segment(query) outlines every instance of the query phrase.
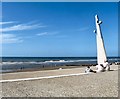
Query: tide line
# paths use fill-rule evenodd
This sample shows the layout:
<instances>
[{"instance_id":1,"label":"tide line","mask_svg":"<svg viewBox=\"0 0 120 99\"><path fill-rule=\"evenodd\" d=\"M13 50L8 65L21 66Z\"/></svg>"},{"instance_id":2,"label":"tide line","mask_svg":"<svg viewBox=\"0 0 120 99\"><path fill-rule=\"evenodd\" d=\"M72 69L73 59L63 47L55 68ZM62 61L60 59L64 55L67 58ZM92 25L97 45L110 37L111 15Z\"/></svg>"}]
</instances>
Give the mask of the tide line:
<instances>
[{"instance_id":1,"label":"tide line","mask_svg":"<svg viewBox=\"0 0 120 99\"><path fill-rule=\"evenodd\" d=\"M0 83L7 82L12 82L23 81L36 80L44 79L55 78L63 77L74 76L84 75L88 73L76 73L78 74L73 74L61 75L49 76L41 77L29 78L15 79L4 80L0 80Z\"/></svg>"}]
</instances>

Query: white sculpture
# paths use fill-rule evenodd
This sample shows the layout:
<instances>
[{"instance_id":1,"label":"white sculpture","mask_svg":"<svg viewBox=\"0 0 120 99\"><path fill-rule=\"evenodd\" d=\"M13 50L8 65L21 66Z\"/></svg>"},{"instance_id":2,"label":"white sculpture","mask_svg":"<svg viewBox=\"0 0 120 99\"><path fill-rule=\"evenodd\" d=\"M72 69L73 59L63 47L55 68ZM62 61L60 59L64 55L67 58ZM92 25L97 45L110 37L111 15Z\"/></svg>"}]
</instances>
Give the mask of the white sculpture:
<instances>
[{"instance_id":1,"label":"white sculpture","mask_svg":"<svg viewBox=\"0 0 120 99\"><path fill-rule=\"evenodd\" d=\"M96 15L95 18L96 29L97 31L94 30L95 34L96 32L97 47L97 64L99 64L95 67L97 67L97 72L102 72L106 70L109 71L110 70L110 66L107 60L107 57L105 48L102 34L100 25L102 22L103 21L99 21L98 15Z\"/></svg>"}]
</instances>

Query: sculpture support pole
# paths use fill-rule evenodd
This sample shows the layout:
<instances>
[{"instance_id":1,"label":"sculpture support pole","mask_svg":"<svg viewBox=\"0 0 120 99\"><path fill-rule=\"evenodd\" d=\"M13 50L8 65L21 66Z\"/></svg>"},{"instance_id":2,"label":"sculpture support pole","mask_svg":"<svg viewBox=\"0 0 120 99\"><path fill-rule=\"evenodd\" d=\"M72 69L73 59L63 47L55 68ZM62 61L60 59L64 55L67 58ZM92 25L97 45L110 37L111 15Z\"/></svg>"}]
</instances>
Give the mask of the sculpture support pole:
<instances>
[{"instance_id":1,"label":"sculpture support pole","mask_svg":"<svg viewBox=\"0 0 120 99\"><path fill-rule=\"evenodd\" d=\"M106 53L106 50L105 50L103 38L100 25L102 22L101 20L100 22L97 14L95 17L96 30L96 34L97 46L97 65L98 63L97 67L99 71L103 71L104 70L104 66L105 67L108 65ZM103 64L103 68L102 66Z\"/></svg>"}]
</instances>

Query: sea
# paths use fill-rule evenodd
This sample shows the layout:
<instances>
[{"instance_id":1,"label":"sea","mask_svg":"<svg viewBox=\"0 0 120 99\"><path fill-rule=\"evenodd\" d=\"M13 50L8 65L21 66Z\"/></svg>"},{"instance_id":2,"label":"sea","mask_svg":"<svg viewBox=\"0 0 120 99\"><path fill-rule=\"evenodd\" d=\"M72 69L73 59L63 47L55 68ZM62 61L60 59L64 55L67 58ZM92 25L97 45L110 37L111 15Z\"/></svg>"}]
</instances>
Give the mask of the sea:
<instances>
[{"instance_id":1,"label":"sea","mask_svg":"<svg viewBox=\"0 0 120 99\"><path fill-rule=\"evenodd\" d=\"M43 68L47 67L62 66L71 66L69 65L76 66L86 65L93 64L97 64L97 57L4 57L0 58L3 60L0 63L0 73L3 73L15 71L25 69L32 69ZM108 62L112 63L115 62L120 62L120 57L108 57Z\"/></svg>"}]
</instances>

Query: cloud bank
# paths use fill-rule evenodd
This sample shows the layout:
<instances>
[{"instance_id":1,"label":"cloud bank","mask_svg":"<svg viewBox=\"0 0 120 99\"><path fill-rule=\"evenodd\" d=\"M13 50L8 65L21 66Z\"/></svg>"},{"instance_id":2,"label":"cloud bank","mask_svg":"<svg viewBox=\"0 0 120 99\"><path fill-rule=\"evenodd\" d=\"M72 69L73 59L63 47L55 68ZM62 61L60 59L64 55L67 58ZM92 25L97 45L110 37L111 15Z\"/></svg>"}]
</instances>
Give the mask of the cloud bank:
<instances>
[{"instance_id":1,"label":"cloud bank","mask_svg":"<svg viewBox=\"0 0 120 99\"><path fill-rule=\"evenodd\" d=\"M23 41L22 39L13 34L0 34L0 43L19 43Z\"/></svg>"},{"instance_id":2,"label":"cloud bank","mask_svg":"<svg viewBox=\"0 0 120 99\"><path fill-rule=\"evenodd\" d=\"M24 24L20 24L9 26L8 27L9 24L13 23L13 24L16 22L10 21L8 22L0 22L0 25L4 25L3 26L0 28L0 33L1 31L0 36L0 43L19 43L23 41L23 40L21 39L25 37L18 37L16 33L15 35L14 31L20 31L29 30L41 28L46 27L46 26L39 24L35 24L34 22L34 24L29 22L29 23ZM45 35L45 33L43 33L40 35ZM6 26L7 24L7 27L4 27L5 24ZM8 32L13 32L12 34Z\"/></svg>"},{"instance_id":3,"label":"cloud bank","mask_svg":"<svg viewBox=\"0 0 120 99\"><path fill-rule=\"evenodd\" d=\"M7 27L0 29L0 32L4 32L17 31L24 30L28 30L40 28L46 27L45 26L38 24L29 24L31 25L25 24L17 24L19 25L15 25L13 26Z\"/></svg>"}]
</instances>

